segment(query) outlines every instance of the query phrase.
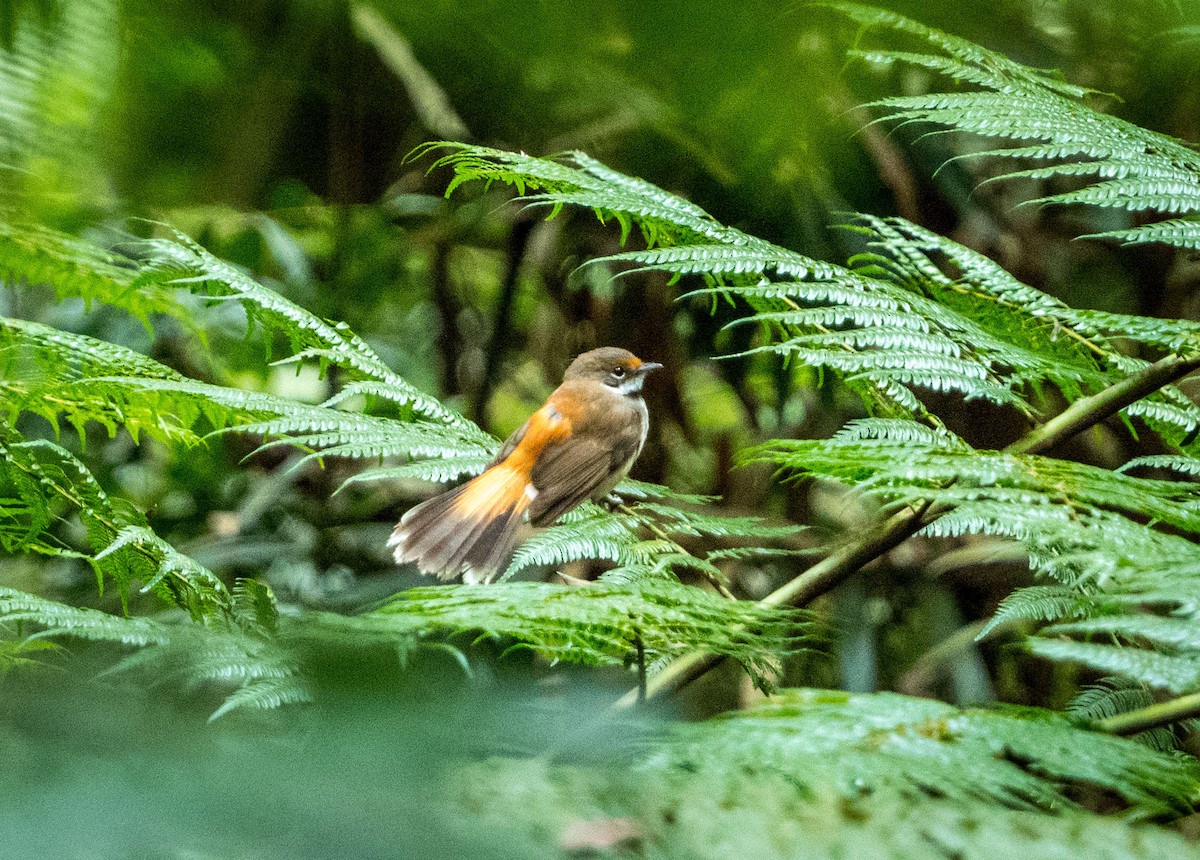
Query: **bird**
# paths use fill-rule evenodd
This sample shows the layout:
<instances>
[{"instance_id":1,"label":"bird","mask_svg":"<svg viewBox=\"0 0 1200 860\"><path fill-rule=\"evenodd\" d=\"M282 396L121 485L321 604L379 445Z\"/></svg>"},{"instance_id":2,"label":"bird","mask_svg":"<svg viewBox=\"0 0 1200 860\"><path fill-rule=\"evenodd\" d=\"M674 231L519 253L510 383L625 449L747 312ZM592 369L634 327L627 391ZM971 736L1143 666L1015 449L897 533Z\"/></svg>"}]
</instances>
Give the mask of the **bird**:
<instances>
[{"instance_id":1,"label":"bird","mask_svg":"<svg viewBox=\"0 0 1200 860\"><path fill-rule=\"evenodd\" d=\"M448 581L461 575L468 583L488 583L506 569L522 536L522 525L547 526L587 500L600 501L627 475L646 442L650 418L641 392L647 376L662 364L643 361L628 350L604 346L578 355L567 368L562 383L508 440L483 472L466 483L435 496L408 510L396 525L388 542L397 564L415 563L420 571Z\"/></svg>"}]
</instances>

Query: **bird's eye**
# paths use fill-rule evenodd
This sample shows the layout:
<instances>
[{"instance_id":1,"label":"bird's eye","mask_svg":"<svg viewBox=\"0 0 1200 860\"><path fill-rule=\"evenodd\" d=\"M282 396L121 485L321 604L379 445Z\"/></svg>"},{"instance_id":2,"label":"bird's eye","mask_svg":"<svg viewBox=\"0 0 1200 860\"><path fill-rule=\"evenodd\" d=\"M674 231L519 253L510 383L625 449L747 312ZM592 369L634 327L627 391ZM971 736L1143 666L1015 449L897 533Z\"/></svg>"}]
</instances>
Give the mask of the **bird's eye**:
<instances>
[{"instance_id":1,"label":"bird's eye","mask_svg":"<svg viewBox=\"0 0 1200 860\"><path fill-rule=\"evenodd\" d=\"M620 378L624 378L626 371L623 366L617 366L613 369L612 373L615 377Z\"/></svg>"}]
</instances>

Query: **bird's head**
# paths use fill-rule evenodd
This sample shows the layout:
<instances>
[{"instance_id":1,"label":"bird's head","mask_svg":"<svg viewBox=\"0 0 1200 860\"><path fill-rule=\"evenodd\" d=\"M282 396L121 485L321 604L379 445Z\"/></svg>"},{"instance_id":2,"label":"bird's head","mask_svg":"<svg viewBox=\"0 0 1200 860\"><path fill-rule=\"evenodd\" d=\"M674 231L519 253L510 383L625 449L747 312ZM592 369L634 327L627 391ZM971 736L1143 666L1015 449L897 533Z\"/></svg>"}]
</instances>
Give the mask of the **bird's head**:
<instances>
[{"instance_id":1,"label":"bird's head","mask_svg":"<svg viewBox=\"0 0 1200 860\"><path fill-rule=\"evenodd\" d=\"M640 393L646 377L651 372L663 366L654 362L644 362L628 350L615 347L603 347L580 354L570 365L564 377L564 381L580 379L599 382L617 390L620 394L633 395Z\"/></svg>"}]
</instances>

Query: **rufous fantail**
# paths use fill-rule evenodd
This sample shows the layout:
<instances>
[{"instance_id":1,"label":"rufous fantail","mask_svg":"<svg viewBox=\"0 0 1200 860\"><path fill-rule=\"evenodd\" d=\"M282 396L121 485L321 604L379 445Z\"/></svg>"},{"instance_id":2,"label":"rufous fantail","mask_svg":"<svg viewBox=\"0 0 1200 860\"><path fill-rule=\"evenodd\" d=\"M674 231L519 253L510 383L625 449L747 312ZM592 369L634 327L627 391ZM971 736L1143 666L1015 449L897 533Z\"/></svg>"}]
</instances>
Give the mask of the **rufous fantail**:
<instances>
[{"instance_id":1,"label":"rufous fantail","mask_svg":"<svg viewBox=\"0 0 1200 860\"><path fill-rule=\"evenodd\" d=\"M407 511L396 526L388 543L398 564L415 562L422 573L435 573L443 580L463 574L468 581L488 582L507 567L519 542L521 524L548 525L586 500L602 500L629 471L646 441L649 419L641 391L647 374L663 365L642 361L624 348L604 347L580 354L567 369L563 382L542 405L506 442L484 473Z\"/></svg>"}]
</instances>

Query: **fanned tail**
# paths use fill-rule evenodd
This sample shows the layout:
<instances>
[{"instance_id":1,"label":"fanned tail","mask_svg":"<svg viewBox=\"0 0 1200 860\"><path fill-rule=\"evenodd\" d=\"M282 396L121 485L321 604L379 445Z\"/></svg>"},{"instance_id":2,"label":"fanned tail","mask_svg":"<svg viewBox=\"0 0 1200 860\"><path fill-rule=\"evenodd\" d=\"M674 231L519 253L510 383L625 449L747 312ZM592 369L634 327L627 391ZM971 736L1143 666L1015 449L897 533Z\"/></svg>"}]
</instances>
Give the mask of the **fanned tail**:
<instances>
[{"instance_id":1,"label":"fanned tail","mask_svg":"<svg viewBox=\"0 0 1200 860\"><path fill-rule=\"evenodd\" d=\"M501 462L465 484L434 497L407 511L396 526L388 543L398 564L414 562L422 573L435 573L443 580L453 579L466 570L468 580L488 582L506 567L514 552L527 508L537 493L523 473Z\"/></svg>"}]
</instances>

